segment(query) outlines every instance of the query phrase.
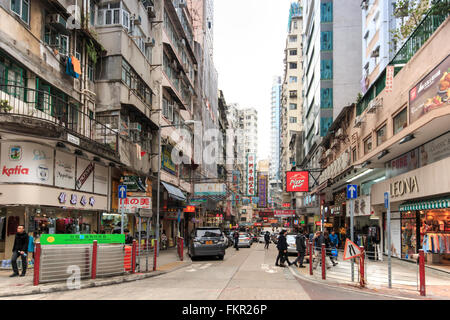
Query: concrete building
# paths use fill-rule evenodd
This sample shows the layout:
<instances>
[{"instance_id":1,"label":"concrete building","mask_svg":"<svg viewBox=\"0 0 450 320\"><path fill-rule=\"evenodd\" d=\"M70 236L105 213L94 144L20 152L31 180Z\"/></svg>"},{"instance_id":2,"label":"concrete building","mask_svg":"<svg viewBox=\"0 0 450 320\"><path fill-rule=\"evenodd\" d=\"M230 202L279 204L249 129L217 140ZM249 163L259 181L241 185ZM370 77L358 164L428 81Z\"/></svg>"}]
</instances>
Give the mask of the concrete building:
<instances>
[{"instance_id":1,"label":"concrete building","mask_svg":"<svg viewBox=\"0 0 450 320\"><path fill-rule=\"evenodd\" d=\"M390 223L392 255L400 259L416 260L419 248L427 250L426 262L434 267L448 271L449 257L446 252L427 247L425 239L432 239L449 236L448 223L450 189L447 175L450 157L448 149L450 133L448 127L450 105L444 98L450 98L447 72L450 67L449 46L445 41L450 30L449 14L443 12L438 14L428 14L416 30L389 62L389 66L396 66L392 77L394 85L390 87L384 78L377 79L361 101L344 108L333 123L329 131L322 141L322 147L330 152L322 154L319 160L323 168L318 187L312 190L310 195L319 201L325 220L325 229L339 231L349 229L350 219L349 203L346 197L346 185L350 183L358 185L358 197L355 201L355 239L369 239L364 244L367 250L386 254L388 249L387 238L388 222L386 209L384 205L385 193L389 193L391 217ZM311 217L307 222L312 228L317 217ZM371 89L379 93L372 95Z\"/></svg>"},{"instance_id":2,"label":"concrete building","mask_svg":"<svg viewBox=\"0 0 450 320\"><path fill-rule=\"evenodd\" d=\"M320 165L319 160L324 150L319 147L322 139L328 132L330 126L343 109L354 101L360 91L361 39L361 4L360 0L340 1L326 1L310 0L303 2L303 45L304 95L303 105L304 144L304 157L302 163L297 164L297 169L310 169L310 188L317 187L317 178L320 174ZM305 214L319 214L318 200L308 195L303 198L302 203L296 207L309 208L301 210Z\"/></svg>"},{"instance_id":3,"label":"concrete building","mask_svg":"<svg viewBox=\"0 0 450 320\"><path fill-rule=\"evenodd\" d=\"M280 158L281 144L281 131L280 127L281 121L281 89L282 91L281 77L275 77L273 82L271 96L271 141L270 152L269 189L269 203L273 204L276 203L281 203L280 193L277 190L282 188L281 186L281 177L280 173L281 169L280 163L281 157Z\"/></svg>"},{"instance_id":4,"label":"concrete building","mask_svg":"<svg viewBox=\"0 0 450 320\"><path fill-rule=\"evenodd\" d=\"M302 65L303 59L302 44L303 18L302 8L300 2L293 2L290 8L288 24L288 33L286 43L284 65L284 75L282 87L282 91L281 108L282 112L281 123L281 174L282 185L285 185L285 172L291 171L292 167L296 165L295 159L291 149L289 147L292 137L303 131L302 115L303 105L302 89L303 87L303 72ZM282 202L287 203L291 203L291 195L287 193L283 193Z\"/></svg>"}]
</instances>

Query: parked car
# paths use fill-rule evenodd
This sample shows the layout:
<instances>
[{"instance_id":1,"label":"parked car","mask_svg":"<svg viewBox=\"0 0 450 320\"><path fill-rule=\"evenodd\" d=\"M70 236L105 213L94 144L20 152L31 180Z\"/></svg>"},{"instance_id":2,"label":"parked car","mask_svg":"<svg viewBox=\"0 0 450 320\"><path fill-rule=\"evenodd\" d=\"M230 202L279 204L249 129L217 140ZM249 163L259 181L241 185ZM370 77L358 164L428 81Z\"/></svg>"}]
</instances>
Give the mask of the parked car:
<instances>
[{"instance_id":1,"label":"parked car","mask_svg":"<svg viewBox=\"0 0 450 320\"><path fill-rule=\"evenodd\" d=\"M252 242L258 242L258 237L255 232L253 235L252 233Z\"/></svg>"},{"instance_id":2,"label":"parked car","mask_svg":"<svg viewBox=\"0 0 450 320\"><path fill-rule=\"evenodd\" d=\"M252 243L252 242L251 238L249 234L244 232L240 232L239 234L239 238L238 247L246 247L250 248Z\"/></svg>"},{"instance_id":3,"label":"parked car","mask_svg":"<svg viewBox=\"0 0 450 320\"><path fill-rule=\"evenodd\" d=\"M258 237L258 242L260 243L264 243L265 241L265 233L261 233Z\"/></svg>"},{"instance_id":4,"label":"parked car","mask_svg":"<svg viewBox=\"0 0 450 320\"><path fill-rule=\"evenodd\" d=\"M191 241L188 248L188 253L192 260L200 256L218 256L220 260L223 260L227 246L227 241L225 237L220 228L212 227L199 227L194 229L191 237Z\"/></svg>"},{"instance_id":5,"label":"parked car","mask_svg":"<svg viewBox=\"0 0 450 320\"><path fill-rule=\"evenodd\" d=\"M224 233L228 241L227 242L227 247L233 246L234 242L233 235L233 233L229 231L224 231Z\"/></svg>"}]
</instances>

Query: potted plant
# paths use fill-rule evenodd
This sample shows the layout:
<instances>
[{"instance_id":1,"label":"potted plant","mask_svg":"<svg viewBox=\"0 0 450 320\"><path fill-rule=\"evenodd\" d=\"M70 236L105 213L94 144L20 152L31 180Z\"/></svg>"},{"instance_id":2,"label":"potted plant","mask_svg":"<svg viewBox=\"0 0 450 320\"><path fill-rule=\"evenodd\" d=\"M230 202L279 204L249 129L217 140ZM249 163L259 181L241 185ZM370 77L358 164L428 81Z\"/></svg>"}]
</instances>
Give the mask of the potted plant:
<instances>
[{"instance_id":1,"label":"potted plant","mask_svg":"<svg viewBox=\"0 0 450 320\"><path fill-rule=\"evenodd\" d=\"M11 105L10 106L8 100L0 100L0 110L1 112L5 112L5 113L9 112L14 108Z\"/></svg>"}]
</instances>

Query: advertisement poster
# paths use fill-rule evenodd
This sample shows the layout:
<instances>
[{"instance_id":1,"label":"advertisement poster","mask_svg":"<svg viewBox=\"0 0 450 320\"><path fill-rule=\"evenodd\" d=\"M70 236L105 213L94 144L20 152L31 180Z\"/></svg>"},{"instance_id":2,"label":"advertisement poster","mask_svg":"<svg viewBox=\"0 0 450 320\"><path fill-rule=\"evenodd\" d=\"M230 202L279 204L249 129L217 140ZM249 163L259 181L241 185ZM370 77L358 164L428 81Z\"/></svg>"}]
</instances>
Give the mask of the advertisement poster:
<instances>
[{"instance_id":1,"label":"advertisement poster","mask_svg":"<svg viewBox=\"0 0 450 320\"><path fill-rule=\"evenodd\" d=\"M76 190L78 190L88 192L93 192L93 179L94 163L88 160L83 159L81 158L77 158L77 171Z\"/></svg>"},{"instance_id":2,"label":"advertisement poster","mask_svg":"<svg viewBox=\"0 0 450 320\"><path fill-rule=\"evenodd\" d=\"M301 171L299 172L287 172L286 175L286 191L289 192L308 192L309 190L309 172L307 171Z\"/></svg>"},{"instance_id":3,"label":"advertisement poster","mask_svg":"<svg viewBox=\"0 0 450 320\"><path fill-rule=\"evenodd\" d=\"M419 150L420 166L422 167L437 161L441 160L450 156L450 131L440 137L420 147Z\"/></svg>"},{"instance_id":4,"label":"advertisement poster","mask_svg":"<svg viewBox=\"0 0 450 320\"><path fill-rule=\"evenodd\" d=\"M39 144L23 142L6 142L1 144L0 182L15 183L34 183L48 185L53 185L53 167L54 149Z\"/></svg>"},{"instance_id":5,"label":"advertisement poster","mask_svg":"<svg viewBox=\"0 0 450 320\"><path fill-rule=\"evenodd\" d=\"M397 213L398 218L394 219L393 218L397 216L394 212L391 221L391 248L392 256L394 257L401 258L401 222L399 213Z\"/></svg>"},{"instance_id":6,"label":"advertisement poster","mask_svg":"<svg viewBox=\"0 0 450 320\"><path fill-rule=\"evenodd\" d=\"M177 168L175 164L174 164L172 160L171 155L172 150L166 146L162 146L161 163L162 169L174 175L178 174L177 173Z\"/></svg>"},{"instance_id":7,"label":"advertisement poster","mask_svg":"<svg viewBox=\"0 0 450 320\"><path fill-rule=\"evenodd\" d=\"M99 194L106 195L107 195L108 187L108 168L103 166L99 165L96 164L94 170L94 192Z\"/></svg>"},{"instance_id":8,"label":"advertisement poster","mask_svg":"<svg viewBox=\"0 0 450 320\"><path fill-rule=\"evenodd\" d=\"M247 157L247 195L250 196L255 196L256 194L255 182L256 178L256 155L254 154L248 154Z\"/></svg>"},{"instance_id":9,"label":"advertisement poster","mask_svg":"<svg viewBox=\"0 0 450 320\"><path fill-rule=\"evenodd\" d=\"M419 168L419 158L418 149L414 149L414 150L403 155L390 161L387 166L386 174L387 178L394 177L406 172Z\"/></svg>"},{"instance_id":10,"label":"advertisement poster","mask_svg":"<svg viewBox=\"0 0 450 320\"><path fill-rule=\"evenodd\" d=\"M265 174L258 173L258 194L259 200L258 207L261 208L266 208L267 206L267 175Z\"/></svg>"},{"instance_id":11,"label":"advertisement poster","mask_svg":"<svg viewBox=\"0 0 450 320\"><path fill-rule=\"evenodd\" d=\"M64 152L56 151L55 168L55 186L70 189L75 189L75 156Z\"/></svg>"},{"instance_id":12,"label":"advertisement poster","mask_svg":"<svg viewBox=\"0 0 450 320\"><path fill-rule=\"evenodd\" d=\"M450 105L450 55L432 71L418 84L410 90L409 96L410 114L410 123L413 123L425 114L436 109L445 107Z\"/></svg>"},{"instance_id":13,"label":"advertisement poster","mask_svg":"<svg viewBox=\"0 0 450 320\"><path fill-rule=\"evenodd\" d=\"M227 192L226 185L222 183L200 183L194 185L194 195L197 196L226 196Z\"/></svg>"}]
</instances>

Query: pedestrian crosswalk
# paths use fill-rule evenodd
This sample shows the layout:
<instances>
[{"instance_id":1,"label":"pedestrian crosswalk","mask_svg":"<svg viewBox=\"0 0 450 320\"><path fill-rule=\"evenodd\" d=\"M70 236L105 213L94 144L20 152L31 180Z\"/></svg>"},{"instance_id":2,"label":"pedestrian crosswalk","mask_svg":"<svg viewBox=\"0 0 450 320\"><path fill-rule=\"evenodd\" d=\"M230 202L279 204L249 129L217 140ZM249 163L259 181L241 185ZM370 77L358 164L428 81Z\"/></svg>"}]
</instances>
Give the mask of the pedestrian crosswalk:
<instances>
[{"instance_id":1,"label":"pedestrian crosswalk","mask_svg":"<svg viewBox=\"0 0 450 320\"><path fill-rule=\"evenodd\" d=\"M187 272L195 272L199 270L204 270L212 266L212 263L208 263L204 264L193 264L186 269L184 270Z\"/></svg>"}]
</instances>

